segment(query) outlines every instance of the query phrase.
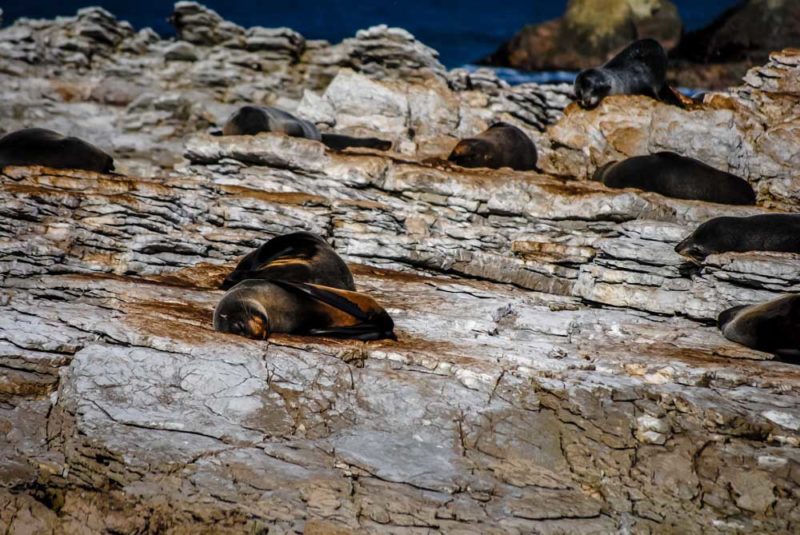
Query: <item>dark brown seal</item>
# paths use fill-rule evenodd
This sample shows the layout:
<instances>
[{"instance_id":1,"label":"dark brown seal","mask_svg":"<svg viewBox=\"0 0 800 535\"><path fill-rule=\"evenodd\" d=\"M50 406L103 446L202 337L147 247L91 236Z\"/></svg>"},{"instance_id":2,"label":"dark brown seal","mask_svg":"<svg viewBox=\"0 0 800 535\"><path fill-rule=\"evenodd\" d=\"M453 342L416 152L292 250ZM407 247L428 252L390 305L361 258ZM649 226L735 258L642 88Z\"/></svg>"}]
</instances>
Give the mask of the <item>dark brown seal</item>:
<instances>
[{"instance_id":1,"label":"dark brown seal","mask_svg":"<svg viewBox=\"0 0 800 535\"><path fill-rule=\"evenodd\" d=\"M228 120L222 130L222 135L255 135L261 132L269 132L280 133L293 137L299 137L319 141L330 148L337 151L352 147L370 148L380 150L389 150L392 146L391 142L372 137L362 138L336 134L320 133L317 127L311 122L297 117L283 110L273 107L245 106L235 112Z\"/></svg>"},{"instance_id":2,"label":"dark brown seal","mask_svg":"<svg viewBox=\"0 0 800 535\"><path fill-rule=\"evenodd\" d=\"M785 357L800 358L800 295L786 295L762 304L736 306L723 311L718 317L718 325L725 338L751 348Z\"/></svg>"},{"instance_id":3,"label":"dark brown seal","mask_svg":"<svg viewBox=\"0 0 800 535\"><path fill-rule=\"evenodd\" d=\"M670 152L660 152L652 155L637 156L618 162L613 162L597 170L592 178L612 188L636 188L661 194L669 197L736 205L754 205L756 198L755 193L748 182L732 174L718 170L700 161Z\"/></svg>"},{"instance_id":4,"label":"dark brown seal","mask_svg":"<svg viewBox=\"0 0 800 535\"><path fill-rule=\"evenodd\" d=\"M236 334L256 339L265 339L274 332L372 340L395 337L393 332L394 324L388 313L371 298L363 294L318 285L280 281L247 280L238 284L228 291L216 307L214 314L214 328L218 331Z\"/></svg>"},{"instance_id":5,"label":"dark brown seal","mask_svg":"<svg viewBox=\"0 0 800 535\"><path fill-rule=\"evenodd\" d=\"M98 148L84 141L74 137L66 137L54 131L38 128L29 128L12 132L0 138L0 166L22 166L39 165L53 168L66 169L78 169L92 171L100 173L107 173L114 170L113 158Z\"/></svg>"},{"instance_id":6,"label":"dark brown seal","mask_svg":"<svg viewBox=\"0 0 800 535\"><path fill-rule=\"evenodd\" d=\"M656 40L647 38L635 41L601 67L584 70L579 73L574 83L575 98L581 107L594 108L608 95L646 95L682 107L681 100L675 95L666 83L666 76L668 64L668 58L665 50Z\"/></svg>"},{"instance_id":7,"label":"dark brown seal","mask_svg":"<svg viewBox=\"0 0 800 535\"><path fill-rule=\"evenodd\" d=\"M675 251L698 262L703 260L707 255L728 252L766 251L793 253L800 253L800 214L764 214L748 217L720 217L704 222L694 232L675 247Z\"/></svg>"},{"instance_id":8,"label":"dark brown seal","mask_svg":"<svg viewBox=\"0 0 800 535\"><path fill-rule=\"evenodd\" d=\"M317 284L352 291L356 290L352 274L345 263L327 242L319 236L308 232L297 232L275 237L244 257L230 274L226 278L221 285L221 289L229 289L241 281L249 279L276 280Z\"/></svg>"},{"instance_id":9,"label":"dark brown seal","mask_svg":"<svg viewBox=\"0 0 800 535\"><path fill-rule=\"evenodd\" d=\"M537 161L537 152L533 141L520 129L508 123L499 122L492 125L486 130L475 137L463 139L455 146L448 158L449 161L463 167L475 168L482 167L497 169L504 167L522 171L534 169Z\"/></svg>"}]
</instances>

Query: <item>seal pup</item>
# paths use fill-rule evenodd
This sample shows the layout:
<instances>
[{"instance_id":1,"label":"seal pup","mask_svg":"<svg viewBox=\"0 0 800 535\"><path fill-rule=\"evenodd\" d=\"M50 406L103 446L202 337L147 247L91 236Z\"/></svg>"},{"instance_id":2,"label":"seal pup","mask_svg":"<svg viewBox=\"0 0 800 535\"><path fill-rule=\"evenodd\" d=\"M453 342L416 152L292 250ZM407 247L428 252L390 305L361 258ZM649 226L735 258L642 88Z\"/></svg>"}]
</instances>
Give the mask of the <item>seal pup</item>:
<instances>
[{"instance_id":1,"label":"seal pup","mask_svg":"<svg viewBox=\"0 0 800 535\"><path fill-rule=\"evenodd\" d=\"M600 181L609 188L625 188L630 187L653 192L669 197L736 205L754 205L756 198L755 193L748 182L732 174L718 170L695 159L682 156L672 152L660 152L652 155L636 156L617 162L612 162L598 169L593 176L593 180Z\"/></svg>"},{"instance_id":2,"label":"seal pup","mask_svg":"<svg viewBox=\"0 0 800 535\"><path fill-rule=\"evenodd\" d=\"M393 332L394 324L389 314L370 297L363 294L318 285L283 281L245 280L228 291L218 304L214 312L213 321L215 330L236 334L256 339L265 339L275 332L372 340L395 337Z\"/></svg>"},{"instance_id":3,"label":"seal pup","mask_svg":"<svg viewBox=\"0 0 800 535\"><path fill-rule=\"evenodd\" d=\"M504 167L522 171L534 169L537 161L537 151L533 142L519 127L503 122L492 124L488 129L474 137L463 139L454 147L447 160L459 166L470 168L483 167L497 169Z\"/></svg>"},{"instance_id":4,"label":"seal pup","mask_svg":"<svg viewBox=\"0 0 800 535\"><path fill-rule=\"evenodd\" d=\"M718 327L727 339L750 348L772 353L784 357L800 357L800 294L784 296L761 304L736 306L723 311L718 317Z\"/></svg>"},{"instance_id":5,"label":"seal pup","mask_svg":"<svg viewBox=\"0 0 800 535\"><path fill-rule=\"evenodd\" d=\"M390 150L392 142L371 137L361 138L335 134L320 133L317 127L311 122L297 117L283 110L273 107L243 106L232 115L225 124L222 130L222 135L255 135L261 132L269 132L280 133L290 136L320 141L331 149L339 151L349 147L373 148L379 150Z\"/></svg>"},{"instance_id":6,"label":"seal pup","mask_svg":"<svg viewBox=\"0 0 800 535\"><path fill-rule=\"evenodd\" d=\"M703 223L690 235L675 247L676 252L700 263L707 255L728 252L766 251L792 253L800 253L800 214L764 214L747 217L718 217Z\"/></svg>"},{"instance_id":7,"label":"seal pup","mask_svg":"<svg viewBox=\"0 0 800 535\"><path fill-rule=\"evenodd\" d=\"M273 238L245 256L220 285L220 289L229 289L241 281L249 279L276 280L316 284L346 290L355 291L354 279L347 265L324 239L310 232L295 232Z\"/></svg>"},{"instance_id":8,"label":"seal pup","mask_svg":"<svg viewBox=\"0 0 800 535\"><path fill-rule=\"evenodd\" d=\"M0 138L0 167L7 166L22 166L39 165L52 168L67 169L78 169L103 173L108 173L114 170L114 163L113 158L95 146L75 137L68 137L51 130L39 128L27 128L12 132Z\"/></svg>"},{"instance_id":9,"label":"seal pup","mask_svg":"<svg viewBox=\"0 0 800 535\"><path fill-rule=\"evenodd\" d=\"M575 98L581 107L589 109L596 107L604 97L611 95L643 95L681 106L681 101L674 94L666 83L666 77L668 62L667 54L658 41L649 38L635 41L601 67L583 70L577 76L574 83Z\"/></svg>"}]
</instances>

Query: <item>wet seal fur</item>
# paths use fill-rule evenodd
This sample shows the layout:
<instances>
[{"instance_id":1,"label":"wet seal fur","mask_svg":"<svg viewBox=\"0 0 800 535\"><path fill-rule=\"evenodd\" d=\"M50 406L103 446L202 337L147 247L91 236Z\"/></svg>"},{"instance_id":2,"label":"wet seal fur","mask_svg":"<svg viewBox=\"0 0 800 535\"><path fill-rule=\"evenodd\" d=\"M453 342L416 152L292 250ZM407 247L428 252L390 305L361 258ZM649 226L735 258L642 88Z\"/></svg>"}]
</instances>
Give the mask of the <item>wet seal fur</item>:
<instances>
[{"instance_id":1,"label":"wet seal fur","mask_svg":"<svg viewBox=\"0 0 800 535\"><path fill-rule=\"evenodd\" d=\"M593 176L593 180L600 181L609 188L625 188L629 187L657 193L668 197L736 205L754 205L756 198L755 192L747 181L732 174L718 170L698 160L682 156L672 152L661 152L651 155L632 157L622 161L610 163L598 169Z\"/></svg>"},{"instance_id":2,"label":"wet seal fur","mask_svg":"<svg viewBox=\"0 0 800 535\"><path fill-rule=\"evenodd\" d=\"M747 217L718 217L702 223L694 232L675 247L676 252L700 263L707 255L728 252L764 251L793 253L800 253L800 214L763 214Z\"/></svg>"},{"instance_id":3,"label":"wet seal fur","mask_svg":"<svg viewBox=\"0 0 800 535\"><path fill-rule=\"evenodd\" d=\"M492 125L488 129L474 137L463 139L454 147L447 160L459 166L470 168L482 167L496 169L504 167L522 171L534 169L537 161L537 150L532 140L522 130L515 126L504 122L499 122Z\"/></svg>"},{"instance_id":4,"label":"wet seal fur","mask_svg":"<svg viewBox=\"0 0 800 535\"><path fill-rule=\"evenodd\" d=\"M718 327L727 339L750 348L775 354L782 357L800 358L800 294L784 296L762 304L736 306L723 311L718 317Z\"/></svg>"},{"instance_id":5,"label":"wet seal fur","mask_svg":"<svg viewBox=\"0 0 800 535\"><path fill-rule=\"evenodd\" d=\"M269 132L280 133L293 137L297 137L319 141L334 150L339 151L349 147L370 148L380 150L390 150L392 142L375 138L361 138L335 134L321 133L315 125L309 121L297 117L283 110L273 107L244 106L235 112L227 121L222 130L222 135L255 135L261 132Z\"/></svg>"},{"instance_id":6,"label":"wet seal fur","mask_svg":"<svg viewBox=\"0 0 800 535\"><path fill-rule=\"evenodd\" d=\"M213 319L215 330L244 336L255 339L266 339L274 332L348 338L363 340L396 339L393 332L394 324L389 314L370 297L363 294L318 285L280 281L247 280L238 284L226 293L215 309Z\"/></svg>"},{"instance_id":7,"label":"wet seal fur","mask_svg":"<svg viewBox=\"0 0 800 535\"><path fill-rule=\"evenodd\" d=\"M575 98L581 107L589 109L596 107L607 95L644 95L682 107L681 100L675 95L666 83L668 60L666 52L657 40L647 38L635 41L601 67L584 70L579 73L574 83Z\"/></svg>"},{"instance_id":8,"label":"wet seal fur","mask_svg":"<svg viewBox=\"0 0 800 535\"><path fill-rule=\"evenodd\" d=\"M308 232L296 232L275 237L245 256L221 284L221 289L229 289L241 281L249 279L274 280L282 280L292 282L316 284L346 290L355 291L354 279L347 265L328 243L318 235Z\"/></svg>"},{"instance_id":9,"label":"wet seal fur","mask_svg":"<svg viewBox=\"0 0 800 535\"><path fill-rule=\"evenodd\" d=\"M0 167L9 166L23 166L38 165L61 169L77 169L103 173L109 173L114 170L114 163L113 158L100 149L80 139L73 137L67 137L51 130L39 128L26 128L7 134L0 139Z\"/></svg>"}]
</instances>

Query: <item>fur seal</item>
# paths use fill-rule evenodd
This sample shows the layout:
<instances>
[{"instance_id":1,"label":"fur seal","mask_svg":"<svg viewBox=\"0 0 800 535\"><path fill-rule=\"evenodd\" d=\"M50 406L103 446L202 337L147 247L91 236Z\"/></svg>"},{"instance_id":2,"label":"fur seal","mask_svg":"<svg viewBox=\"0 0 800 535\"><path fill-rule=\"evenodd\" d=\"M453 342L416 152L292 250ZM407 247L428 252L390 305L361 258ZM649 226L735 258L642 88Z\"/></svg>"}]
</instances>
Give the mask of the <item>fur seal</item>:
<instances>
[{"instance_id":1,"label":"fur seal","mask_svg":"<svg viewBox=\"0 0 800 535\"><path fill-rule=\"evenodd\" d=\"M454 147L447 160L460 166L471 168L483 167L495 169L506 167L522 171L534 169L537 161L537 151L532 139L516 126L503 122L492 124L488 129L474 137L463 139Z\"/></svg>"},{"instance_id":2,"label":"fur seal","mask_svg":"<svg viewBox=\"0 0 800 535\"><path fill-rule=\"evenodd\" d=\"M661 152L651 155L632 157L619 162L612 162L598 169L592 178L612 188L625 188L630 187L653 192L669 197L736 205L754 205L756 197L754 191L748 182L732 174L718 170L699 161L670 152Z\"/></svg>"},{"instance_id":3,"label":"fur seal","mask_svg":"<svg viewBox=\"0 0 800 535\"><path fill-rule=\"evenodd\" d=\"M245 256L221 284L220 289L228 289L245 279L282 280L292 282L316 284L346 290L355 291L353 276L345 263L328 243L319 236L308 232L296 232L273 238Z\"/></svg>"},{"instance_id":4,"label":"fur seal","mask_svg":"<svg viewBox=\"0 0 800 535\"><path fill-rule=\"evenodd\" d=\"M800 294L784 296L762 304L736 306L723 311L718 317L718 327L727 339L751 348L787 357L800 357Z\"/></svg>"},{"instance_id":5,"label":"fur seal","mask_svg":"<svg viewBox=\"0 0 800 535\"><path fill-rule=\"evenodd\" d=\"M707 255L728 252L767 251L793 253L800 253L800 214L763 214L747 217L718 217L705 222L695 229L693 233L675 247L676 252L697 261L702 261Z\"/></svg>"},{"instance_id":6,"label":"fur seal","mask_svg":"<svg viewBox=\"0 0 800 535\"><path fill-rule=\"evenodd\" d=\"M372 340L395 337L393 332L394 324L389 314L370 297L363 294L318 285L283 281L247 280L238 284L228 291L218 304L214 312L213 321L215 330L236 334L256 339L267 339L271 333L276 332Z\"/></svg>"},{"instance_id":7,"label":"fur seal","mask_svg":"<svg viewBox=\"0 0 800 535\"><path fill-rule=\"evenodd\" d=\"M666 83L668 60L667 54L658 41L649 38L635 41L601 67L584 70L579 73L574 83L575 98L582 108L595 108L604 97L611 95L643 95L681 106L681 103Z\"/></svg>"},{"instance_id":8,"label":"fur seal","mask_svg":"<svg viewBox=\"0 0 800 535\"><path fill-rule=\"evenodd\" d=\"M66 169L78 169L103 173L108 173L114 170L114 163L113 158L98 148L84 141L74 137L67 137L50 130L39 128L26 128L7 134L0 139L0 167L11 165L22 166L39 165L53 168Z\"/></svg>"},{"instance_id":9,"label":"fur seal","mask_svg":"<svg viewBox=\"0 0 800 535\"><path fill-rule=\"evenodd\" d=\"M298 118L283 110L273 107L243 106L230 117L223 128L222 135L255 135L261 132L271 132L280 133L293 137L298 137L320 141L331 149L339 151L349 147L373 148L379 150L390 150L392 142L375 138L360 138L336 134L320 133L317 127L309 121Z\"/></svg>"}]
</instances>

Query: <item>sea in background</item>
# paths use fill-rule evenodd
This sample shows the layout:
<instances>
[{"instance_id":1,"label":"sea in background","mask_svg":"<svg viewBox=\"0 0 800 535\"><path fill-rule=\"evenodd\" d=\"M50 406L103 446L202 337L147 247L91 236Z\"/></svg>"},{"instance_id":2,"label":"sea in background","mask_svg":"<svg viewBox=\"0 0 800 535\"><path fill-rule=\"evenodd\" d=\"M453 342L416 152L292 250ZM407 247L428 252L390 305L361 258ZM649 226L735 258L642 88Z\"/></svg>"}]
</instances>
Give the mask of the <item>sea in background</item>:
<instances>
[{"instance_id":1,"label":"sea in background","mask_svg":"<svg viewBox=\"0 0 800 535\"><path fill-rule=\"evenodd\" d=\"M202 2L225 18L243 26L290 27L309 39L323 39L333 43L354 35L357 30L378 24L405 28L421 41L439 52L442 63L449 68L468 65L492 52L525 25L540 22L562 16L567 0L505 0L499 3L488 0L306 0L302 2L238 0L207 0ZM137 29L149 26L164 36L174 35L174 30L167 21L174 2L170 0L1 0L4 26L20 17L45 18L74 15L79 8L98 4L121 19L128 21ZM736 4L741 0L672 0L677 5L687 31L706 25L726 9ZM497 69L498 75L513 84L534 81L542 83L570 80L574 73L525 73L510 69Z\"/></svg>"}]
</instances>

